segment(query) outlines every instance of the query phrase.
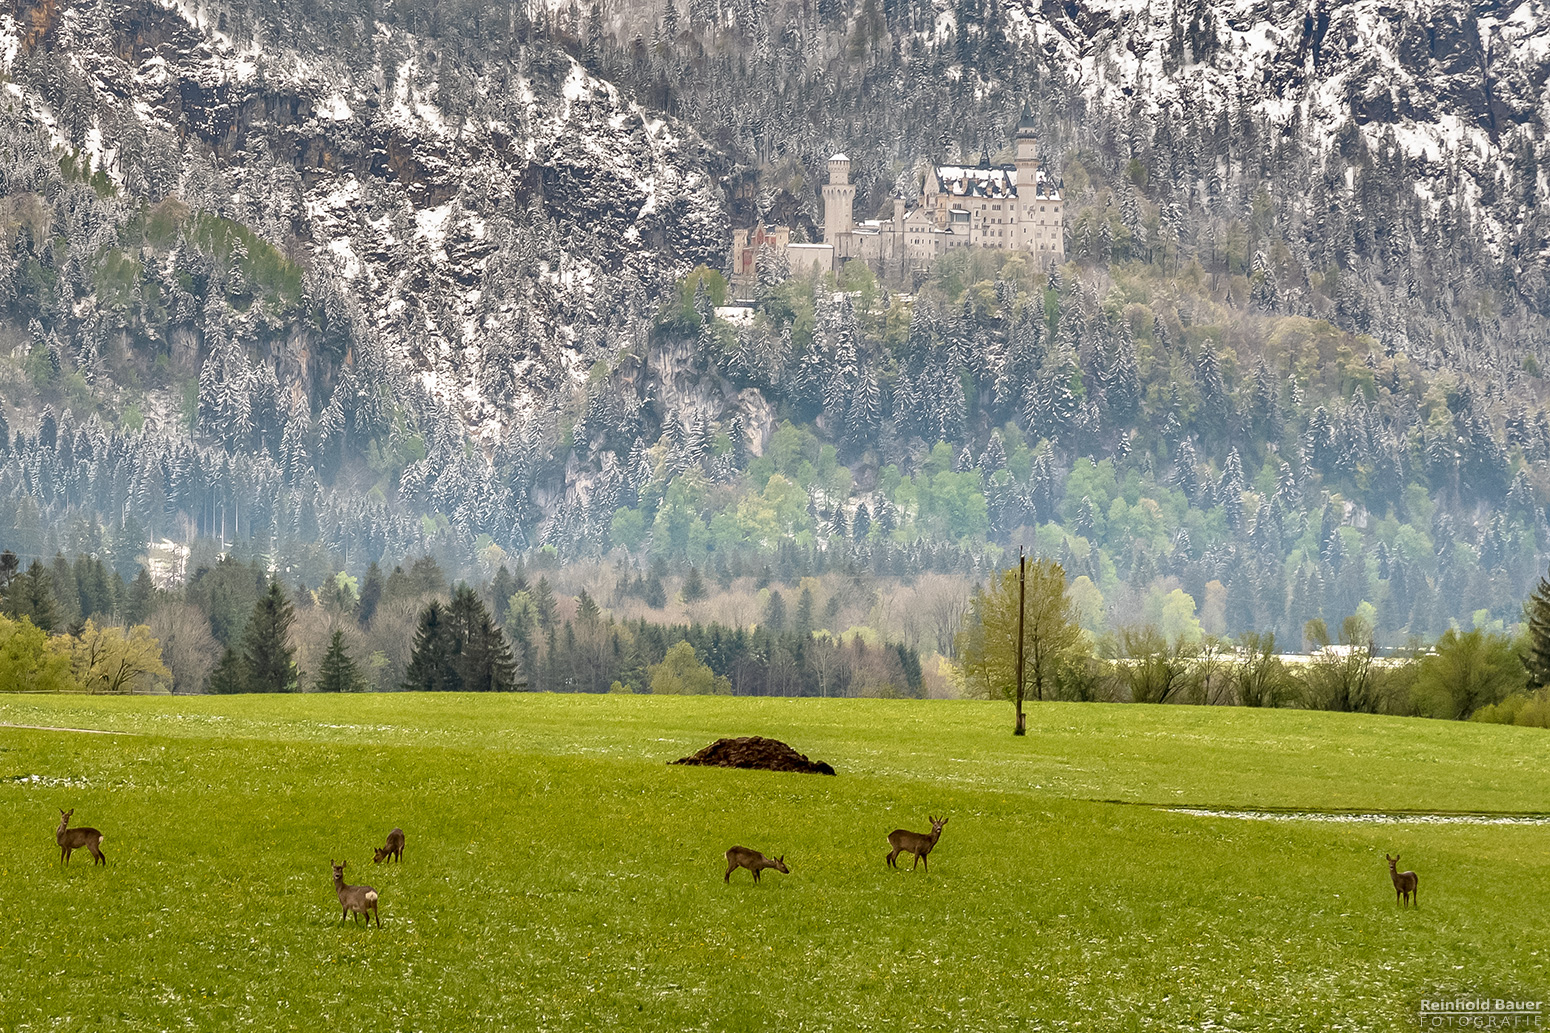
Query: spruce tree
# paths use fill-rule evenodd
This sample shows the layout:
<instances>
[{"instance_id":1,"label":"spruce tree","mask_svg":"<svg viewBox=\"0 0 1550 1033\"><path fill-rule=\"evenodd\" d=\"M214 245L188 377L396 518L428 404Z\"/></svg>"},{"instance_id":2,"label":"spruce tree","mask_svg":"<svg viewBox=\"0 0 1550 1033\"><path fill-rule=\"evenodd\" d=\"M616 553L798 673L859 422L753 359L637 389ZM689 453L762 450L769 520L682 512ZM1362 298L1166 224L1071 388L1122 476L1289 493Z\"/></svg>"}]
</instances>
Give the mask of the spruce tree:
<instances>
[{"instance_id":1,"label":"spruce tree","mask_svg":"<svg viewBox=\"0 0 1550 1033\"><path fill-rule=\"evenodd\" d=\"M320 666L319 673L314 685L314 692L351 692L364 691L366 687L355 662L349 655L345 647L342 630L335 630L332 635L330 645Z\"/></svg>"},{"instance_id":2,"label":"spruce tree","mask_svg":"<svg viewBox=\"0 0 1550 1033\"><path fill-rule=\"evenodd\" d=\"M1542 577L1524 605L1527 645L1527 653L1521 658L1527 672L1530 686L1535 689L1550 685L1550 578Z\"/></svg>"},{"instance_id":3,"label":"spruce tree","mask_svg":"<svg viewBox=\"0 0 1550 1033\"><path fill-rule=\"evenodd\" d=\"M403 688L412 691L510 691L516 687L516 664L509 644L478 595L468 585L458 585L448 606L434 599L421 614L413 652Z\"/></svg>"},{"instance_id":4,"label":"spruce tree","mask_svg":"<svg viewBox=\"0 0 1550 1033\"><path fill-rule=\"evenodd\" d=\"M546 577L540 577L533 590L533 602L536 613L537 623L540 629L547 630L553 627L557 608L556 602L552 589Z\"/></svg>"},{"instance_id":5,"label":"spruce tree","mask_svg":"<svg viewBox=\"0 0 1550 1033\"><path fill-rule=\"evenodd\" d=\"M210 675L208 691L214 694L231 694L248 692L248 683L246 665L242 657L233 648L227 648Z\"/></svg>"},{"instance_id":6,"label":"spruce tree","mask_svg":"<svg viewBox=\"0 0 1550 1033\"><path fill-rule=\"evenodd\" d=\"M653 609L660 609L666 606L666 596L661 577L654 569L645 585L644 602Z\"/></svg>"},{"instance_id":7,"label":"spruce tree","mask_svg":"<svg viewBox=\"0 0 1550 1033\"><path fill-rule=\"evenodd\" d=\"M707 598L708 590L700 573L696 567L690 566L682 588L682 597L685 602L694 602Z\"/></svg>"},{"instance_id":8,"label":"spruce tree","mask_svg":"<svg viewBox=\"0 0 1550 1033\"><path fill-rule=\"evenodd\" d=\"M439 600L433 599L420 614L412 655L402 687L406 691L446 691L460 688L452 662L452 655L455 644L449 625L447 610Z\"/></svg>"},{"instance_id":9,"label":"spruce tree","mask_svg":"<svg viewBox=\"0 0 1550 1033\"><path fill-rule=\"evenodd\" d=\"M363 627L368 627L382 599L384 587L384 580L378 565L374 560L369 567L362 585L356 611L357 622Z\"/></svg>"},{"instance_id":10,"label":"spruce tree","mask_svg":"<svg viewBox=\"0 0 1550 1033\"><path fill-rule=\"evenodd\" d=\"M516 666L511 649L503 634L487 613L481 613L469 631L468 639L461 653L463 688L468 691L513 691L516 687Z\"/></svg>"},{"instance_id":11,"label":"spruce tree","mask_svg":"<svg viewBox=\"0 0 1550 1033\"><path fill-rule=\"evenodd\" d=\"M295 619L294 609L278 579L270 582L268 590L255 605L243 637L243 658L247 671L249 692L291 692L297 689L298 673L294 660L294 650L289 643L289 631Z\"/></svg>"},{"instance_id":12,"label":"spruce tree","mask_svg":"<svg viewBox=\"0 0 1550 1033\"><path fill-rule=\"evenodd\" d=\"M798 601L793 624L793 630L799 637L806 638L810 637L814 628L814 620L815 600L810 588L804 587Z\"/></svg>"},{"instance_id":13,"label":"spruce tree","mask_svg":"<svg viewBox=\"0 0 1550 1033\"><path fill-rule=\"evenodd\" d=\"M15 619L29 619L35 627L46 632L52 632L60 622L51 575L41 562L34 560L25 574L13 575L7 588L5 604L6 614Z\"/></svg>"},{"instance_id":14,"label":"spruce tree","mask_svg":"<svg viewBox=\"0 0 1550 1033\"><path fill-rule=\"evenodd\" d=\"M124 619L132 628L137 624L145 624L150 618L150 607L157 597L157 588L150 578L150 572L145 568L140 568L140 572L129 586L129 599L124 605Z\"/></svg>"},{"instance_id":15,"label":"spruce tree","mask_svg":"<svg viewBox=\"0 0 1550 1033\"><path fill-rule=\"evenodd\" d=\"M773 634L777 634L785 631L786 619L786 607L782 594L777 590L771 589L760 625L765 630Z\"/></svg>"}]
</instances>

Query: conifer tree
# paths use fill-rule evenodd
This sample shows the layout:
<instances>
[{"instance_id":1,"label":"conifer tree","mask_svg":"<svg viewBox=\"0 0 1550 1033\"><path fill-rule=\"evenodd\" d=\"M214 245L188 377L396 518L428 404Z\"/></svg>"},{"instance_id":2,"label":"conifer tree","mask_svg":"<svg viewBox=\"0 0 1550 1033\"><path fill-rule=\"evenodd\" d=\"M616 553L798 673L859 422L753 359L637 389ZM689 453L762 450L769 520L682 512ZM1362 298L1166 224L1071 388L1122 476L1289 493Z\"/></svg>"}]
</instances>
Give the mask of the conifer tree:
<instances>
[{"instance_id":1,"label":"conifer tree","mask_svg":"<svg viewBox=\"0 0 1550 1033\"><path fill-rule=\"evenodd\" d=\"M356 619L363 628L369 625L382 599L384 587L384 580L378 565L374 560L370 565L361 589L356 611Z\"/></svg>"},{"instance_id":2,"label":"conifer tree","mask_svg":"<svg viewBox=\"0 0 1550 1033\"><path fill-rule=\"evenodd\" d=\"M685 602L693 602L705 599L709 593L700 573L696 566L690 566L688 573L685 578L682 590L682 597Z\"/></svg>"},{"instance_id":3,"label":"conifer tree","mask_svg":"<svg viewBox=\"0 0 1550 1033\"><path fill-rule=\"evenodd\" d=\"M248 691L261 692L291 692L297 689L298 673L294 660L294 650L289 643L289 631L295 619L294 610L280 582L270 581L268 590L255 605L243 637L243 660L246 668Z\"/></svg>"},{"instance_id":4,"label":"conifer tree","mask_svg":"<svg viewBox=\"0 0 1550 1033\"><path fill-rule=\"evenodd\" d=\"M214 694L234 694L249 691L245 660L233 649L228 647L210 675L208 691Z\"/></svg>"},{"instance_id":5,"label":"conifer tree","mask_svg":"<svg viewBox=\"0 0 1550 1033\"><path fill-rule=\"evenodd\" d=\"M60 621L54 595L53 580L47 569L35 559L26 572L12 576L7 587L5 603L6 614L15 619L29 619L35 627L46 632L53 632Z\"/></svg>"},{"instance_id":6,"label":"conifer tree","mask_svg":"<svg viewBox=\"0 0 1550 1033\"><path fill-rule=\"evenodd\" d=\"M342 630L334 630L329 647L320 666L319 674L314 684L314 692L352 692L363 691L366 687L355 662L349 655L345 647Z\"/></svg>"},{"instance_id":7,"label":"conifer tree","mask_svg":"<svg viewBox=\"0 0 1550 1033\"><path fill-rule=\"evenodd\" d=\"M1522 660L1528 676L1530 686L1537 689L1550 684L1550 577L1542 577L1524 605L1524 614L1526 627L1527 651Z\"/></svg>"},{"instance_id":8,"label":"conifer tree","mask_svg":"<svg viewBox=\"0 0 1550 1033\"><path fill-rule=\"evenodd\" d=\"M660 609L666 606L666 593L660 576L657 571L653 570L645 584L644 590L645 594L645 603L654 609Z\"/></svg>"},{"instance_id":9,"label":"conifer tree","mask_svg":"<svg viewBox=\"0 0 1550 1033\"><path fill-rule=\"evenodd\" d=\"M407 691L447 691L459 688L451 661L454 643L448 626L447 613L441 602L433 599L420 614L412 656L401 688Z\"/></svg>"},{"instance_id":10,"label":"conifer tree","mask_svg":"<svg viewBox=\"0 0 1550 1033\"><path fill-rule=\"evenodd\" d=\"M543 630L548 630L554 626L557 605L552 588L546 577L540 577L533 590L533 603L539 628Z\"/></svg>"},{"instance_id":11,"label":"conifer tree","mask_svg":"<svg viewBox=\"0 0 1550 1033\"><path fill-rule=\"evenodd\" d=\"M779 633L785 630L786 620L786 607L783 597L777 589L771 589L760 625L762 629L772 633Z\"/></svg>"},{"instance_id":12,"label":"conifer tree","mask_svg":"<svg viewBox=\"0 0 1550 1033\"><path fill-rule=\"evenodd\" d=\"M478 612L474 621L467 631L466 639L459 654L460 680L464 691L511 691L516 687L515 662L509 645L500 630L483 610L483 603L478 603Z\"/></svg>"},{"instance_id":13,"label":"conifer tree","mask_svg":"<svg viewBox=\"0 0 1550 1033\"><path fill-rule=\"evenodd\" d=\"M435 599L422 611L414 649L403 687L413 691L510 691L516 687L516 664L509 644L489 614L483 602L471 588L461 584L455 591L451 603L445 606Z\"/></svg>"},{"instance_id":14,"label":"conifer tree","mask_svg":"<svg viewBox=\"0 0 1550 1033\"><path fill-rule=\"evenodd\" d=\"M814 627L814 620L815 600L810 588L804 587L798 601L793 622L793 631L800 637L804 639L810 637Z\"/></svg>"},{"instance_id":15,"label":"conifer tree","mask_svg":"<svg viewBox=\"0 0 1550 1033\"><path fill-rule=\"evenodd\" d=\"M124 615L127 624L131 626L146 623L150 616L155 596L155 587L145 566L141 566L135 579L129 586Z\"/></svg>"}]
</instances>

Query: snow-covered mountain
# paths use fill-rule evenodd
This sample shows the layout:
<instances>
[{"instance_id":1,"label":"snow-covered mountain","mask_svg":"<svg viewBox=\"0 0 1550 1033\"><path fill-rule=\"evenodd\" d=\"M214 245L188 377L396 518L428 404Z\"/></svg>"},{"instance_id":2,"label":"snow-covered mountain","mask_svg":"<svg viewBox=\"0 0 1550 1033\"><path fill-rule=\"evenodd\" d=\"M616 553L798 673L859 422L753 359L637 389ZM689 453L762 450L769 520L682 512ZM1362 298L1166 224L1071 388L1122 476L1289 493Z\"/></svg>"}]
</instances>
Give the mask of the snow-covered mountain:
<instances>
[{"instance_id":1,"label":"snow-covered mountain","mask_svg":"<svg viewBox=\"0 0 1550 1033\"><path fill-rule=\"evenodd\" d=\"M476 435L495 439L514 413L532 409L533 396L584 371L605 328L699 262L719 258L726 225L721 195L693 131L640 106L547 41L482 48L468 61L399 27L375 22L349 46L304 23L293 35L236 7L136 0L102 3L12 2L0 19L3 117L40 128L59 154L72 154L133 201L171 197L244 223L308 271L308 298L349 322L352 345L380 346L390 363ZM279 378L319 394L303 333L278 348Z\"/></svg>"}]
</instances>

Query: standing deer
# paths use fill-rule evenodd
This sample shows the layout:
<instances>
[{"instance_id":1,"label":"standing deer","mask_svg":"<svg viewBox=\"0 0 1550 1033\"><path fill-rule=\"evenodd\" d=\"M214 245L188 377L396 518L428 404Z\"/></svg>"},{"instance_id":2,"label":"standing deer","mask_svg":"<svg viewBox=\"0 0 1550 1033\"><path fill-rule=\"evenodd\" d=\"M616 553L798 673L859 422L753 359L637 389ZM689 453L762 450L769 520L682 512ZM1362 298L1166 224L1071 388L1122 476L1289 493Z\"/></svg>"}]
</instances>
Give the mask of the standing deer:
<instances>
[{"instance_id":1,"label":"standing deer","mask_svg":"<svg viewBox=\"0 0 1550 1033\"><path fill-rule=\"evenodd\" d=\"M1414 871L1401 872L1397 871L1397 864L1400 856L1389 857L1385 852L1393 884L1396 890L1397 901L1402 907L1412 903L1418 907L1418 876Z\"/></svg>"},{"instance_id":2,"label":"standing deer","mask_svg":"<svg viewBox=\"0 0 1550 1033\"><path fill-rule=\"evenodd\" d=\"M336 893L342 907L341 924L346 916L353 914L358 918L361 914L367 915L367 926L371 923L372 916L376 915L377 924L380 929L380 915L378 911L378 895L374 888L362 885L358 886L345 885L343 875L347 862L331 862Z\"/></svg>"},{"instance_id":3,"label":"standing deer","mask_svg":"<svg viewBox=\"0 0 1550 1033\"><path fill-rule=\"evenodd\" d=\"M388 834L384 847L374 848L374 864L379 864L391 855L395 864L401 861L405 840L402 828L396 828Z\"/></svg>"},{"instance_id":4,"label":"standing deer","mask_svg":"<svg viewBox=\"0 0 1550 1033\"><path fill-rule=\"evenodd\" d=\"M896 859L901 852L909 852L915 855L916 860L912 870L924 862L929 872L929 865L926 858L938 841L948 818L939 819L928 817L933 829L929 835L896 828L887 838L893 848L887 858L888 866L897 868Z\"/></svg>"},{"instance_id":5,"label":"standing deer","mask_svg":"<svg viewBox=\"0 0 1550 1033\"><path fill-rule=\"evenodd\" d=\"M95 828L88 827L68 828L68 822L74 812L73 808L68 811L60 810L61 820L56 833L56 840L60 847L62 863L67 863L74 850L84 847L90 850L94 857L94 867L98 862L106 866L106 859L100 849L100 843L105 838L103 833Z\"/></svg>"},{"instance_id":6,"label":"standing deer","mask_svg":"<svg viewBox=\"0 0 1550 1033\"><path fill-rule=\"evenodd\" d=\"M772 860L756 850L740 846L734 846L725 852L728 867L723 881L729 883L731 874L739 867L746 868L751 872L755 883L759 882L761 871L768 868L789 875L789 870L784 862L783 855Z\"/></svg>"}]
</instances>

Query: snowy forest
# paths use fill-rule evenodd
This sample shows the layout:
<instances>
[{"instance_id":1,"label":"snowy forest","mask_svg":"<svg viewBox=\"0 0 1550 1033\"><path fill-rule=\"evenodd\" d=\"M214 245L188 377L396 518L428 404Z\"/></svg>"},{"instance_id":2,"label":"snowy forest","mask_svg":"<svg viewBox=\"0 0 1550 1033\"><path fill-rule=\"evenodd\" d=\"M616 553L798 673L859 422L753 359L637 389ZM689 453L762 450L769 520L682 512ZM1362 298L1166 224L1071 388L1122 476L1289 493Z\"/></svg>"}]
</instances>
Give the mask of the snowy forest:
<instances>
[{"instance_id":1,"label":"snowy forest","mask_svg":"<svg viewBox=\"0 0 1550 1033\"><path fill-rule=\"evenodd\" d=\"M0 13L0 543L27 561L96 555L131 583L142 563L192 578L227 555L312 587L429 556L478 584L533 557L623 609L648 575L716 578L752 593L837 571L898 583L931 574L978 581L1020 546L1062 562L1094 630L1157 621L1184 605L1209 633L1265 630L1299 643L1308 620L1361 614L1394 646L1457 625L1510 627L1550 555L1550 430L1544 373L1550 358L1550 163L1545 63L1527 25L1464 5L1427 16L1360 3L1293 27L1250 5L1164 4L1141 20L1080 3L1053 13L1016 4L877 2L609 5L30 5ZM1043 269L1017 253L955 254L899 283L852 264L826 279L789 279L772 259L737 325L719 317L730 228L765 220L818 236L823 160L850 153L860 215L914 194L930 159L1003 152L1023 103L1037 116L1044 161L1068 197L1067 264ZM1490 69L1468 59L1483 34L1497 41ZM1320 84L1360 82L1331 103Z\"/></svg>"}]
</instances>

